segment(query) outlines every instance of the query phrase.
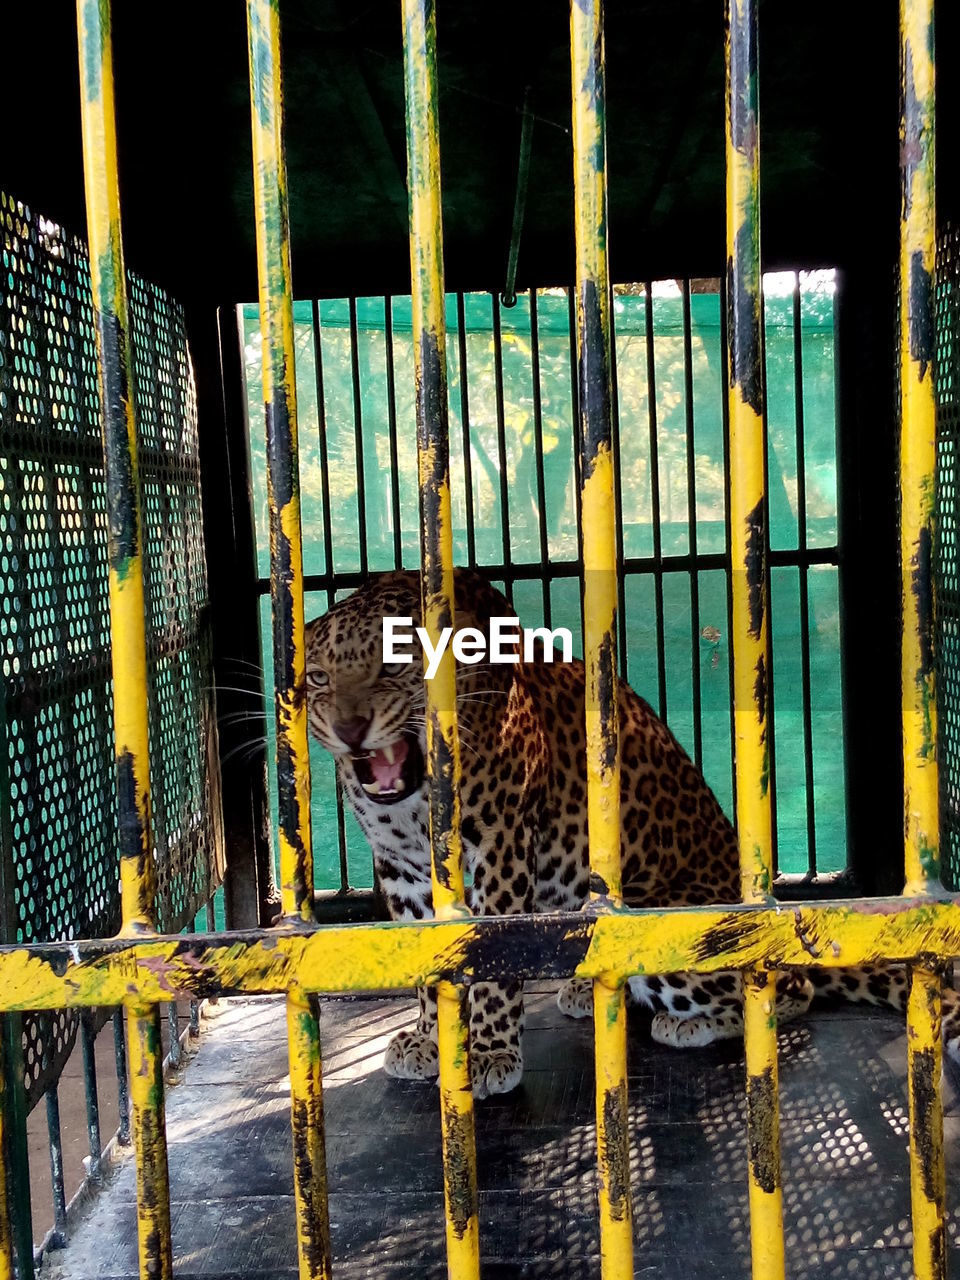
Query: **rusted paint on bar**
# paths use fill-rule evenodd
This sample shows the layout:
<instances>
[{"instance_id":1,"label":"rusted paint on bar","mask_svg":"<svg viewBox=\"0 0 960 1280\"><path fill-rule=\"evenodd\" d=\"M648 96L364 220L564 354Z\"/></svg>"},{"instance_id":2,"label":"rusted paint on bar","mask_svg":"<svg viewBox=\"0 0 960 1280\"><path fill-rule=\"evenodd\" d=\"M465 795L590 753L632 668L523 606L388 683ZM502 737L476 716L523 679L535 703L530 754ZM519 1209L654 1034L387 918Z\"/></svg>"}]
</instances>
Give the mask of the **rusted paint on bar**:
<instances>
[{"instance_id":1,"label":"rusted paint on bar","mask_svg":"<svg viewBox=\"0 0 960 1280\"><path fill-rule=\"evenodd\" d=\"M259 292L270 511L271 569L281 892L284 916L312 919L313 871L305 666L303 579L294 337L287 184L283 137L283 101L278 0L248 0L247 9Z\"/></svg>"},{"instance_id":2,"label":"rusted paint on bar","mask_svg":"<svg viewBox=\"0 0 960 1280\"><path fill-rule=\"evenodd\" d=\"M454 1278L479 1276L478 1190L474 1117L469 1054L469 1018L466 989L442 984L437 993L438 1054L441 1067L440 1080L444 1192L448 1273Z\"/></svg>"},{"instance_id":3,"label":"rusted paint on bar","mask_svg":"<svg viewBox=\"0 0 960 1280\"><path fill-rule=\"evenodd\" d=\"M760 901L770 892L772 882L771 813L768 790L766 553L767 541L764 460L757 79L757 46L755 0L728 0L727 65L727 330L729 346L730 493L733 612L734 708L736 730L737 806L744 901Z\"/></svg>"},{"instance_id":4,"label":"rusted paint on bar","mask_svg":"<svg viewBox=\"0 0 960 1280\"><path fill-rule=\"evenodd\" d=\"M941 1031L941 976L937 971L914 967L911 971L907 1010L908 1085L909 1095L911 1196L912 1201L914 1274L918 1280L946 1280L945 1220L945 1176L943 1142L943 1113L940 1089L942 1060Z\"/></svg>"},{"instance_id":5,"label":"rusted paint on bar","mask_svg":"<svg viewBox=\"0 0 960 1280\"><path fill-rule=\"evenodd\" d=\"M461 920L333 926L284 932L263 931L56 943L0 948L0 1012L107 1005L138 999L148 1002L285 991L298 984L307 992L376 990L451 982L579 976L589 978L684 972L715 973L724 969L838 967L922 959L926 964L960 954L960 900L952 894L939 900L894 898L805 904L653 909L595 915L581 912Z\"/></svg>"},{"instance_id":6,"label":"rusted paint on bar","mask_svg":"<svg viewBox=\"0 0 960 1280\"><path fill-rule=\"evenodd\" d=\"M156 877L151 848L146 643L138 464L126 281L121 235L112 62L110 0L77 0L85 192L107 491L114 724L123 934L140 937L153 930ZM137 1156L137 1208L140 1275L166 1280L173 1276L159 1012L140 1001L128 1020L134 1138Z\"/></svg>"},{"instance_id":7,"label":"rusted paint on bar","mask_svg":"<svg viewBox=\"0 0 960 1280\"><path fill-rule=\"evenodd\" d=\"M453 553L451 516L441 200L438 131L435 10L433 0L404 0L403 8L413 335L420 493L420 529L423 622L434 644L443 628L454 624ZM431 779L430 824L433 859L433 897L435 914L441 918L461 911L464 892L460 827L460 749L457 735L455 661L448 648L433 679L426 684L426 718L428 769Z\"/></svg>"},{"instance_id":8,"label":"rusted paint on bar","mask_svg":"<svg viewBox=\"0 0 960 1280\"><path fill-rule=\"evenodd\" d=\"M288 1051L290 1068L294 1187L296 1210L300 1280L329 1280L331 1265L322 1091L322 1068L319 1023L315 1006L298 988L287 994Z\"/></svg>"},{"instance_id":9,"label":"rusted paint on bar","mask_svg":"<svg viewBox=\"0 0 960 1280\"><path fill-rule=\"evenodd\" d=\"M759 206L760 197L757 26L756 0L727 0L726 67L726 160L727 332L729 345L730 505L736 790L743 901L763 902L771 893L773 874L772 811L769 783L768 619L766 594L767 508L765 489L764 387ZM754 1280L782 1280L784 1269L782 1197L780 1171L775 984L766 969L744 972L744 1028L747 1068L747 1141L752 1263Z\"/></svg>"},{"instance_id":10,"label":"rusted paint on bar","mask_svg":"<svg viewBox=\"0 0 960 1280\"><path fill-rule=\"evenodd\" d=\"M571 49L577 274L576 291L581 502L583 538L588 802L592 896L618 902L621 896L620 797L616 648L617 569L612 453L610 291L607 255L607 209L602 5L599 0L576 0L571 7Z\"/></svg>"},{"instance_id":11,"label":"rusted paint on bar","mask_svg":"<svg viewBox=\"0 0 960 1280\"><path fill-rule=\"evenodd\" d=\"M936 342L934 303L935 279L935 178L933 0L901 0L901 83L900 396L901 432L900 457L902 622L902 710L904 745L905 857L907 892L916 892L939 877L939 832L936 704L934 646L933 550L935 510L935 393L933 364Z\"/></svg>"},{"instance_id":12,"label":"rusted paint on bar","mask_svg":"<svg viewBox=\"0 0 960 1280\"><path fill-rule=\"evenodd\" d=\"M591 897L595 908L622 904L620 836L620 773L616 651L618 580L612 427L611 295L607 253L607 211L604 52L602 0L575 0L571 5L571 73L573 125L579 435L583 577L584 648L586 671L587 806ZM598 974L594 986L594 1008L601 1271L604 1280L622 1280L633 1275L627 1098L625 1001L623 987Z\"/></svg>"},{"instance_id":13,"label":"rusted paint on bar","mask_svg":"<svg viewBox=\"0 0 960 1280\"><path fill-rule=\"evenodd\" d=\"M423 624L435 645L443 628L455 626L444 289L435 14L434 0L402 0L413 335L420 498L421 600ZM454 1280L479 1280L478 1192L466 994L444 983L438 991L438 1047L448 1275ZM466 916L460 805L461 764L456 711L456 674L454 656L448 648L433 679L425 682L425 701L433 909L439 922Z\"/></svg>"},{"instance_id":14,"label":"rusted paint on bar","mask_svg":"<svg viewBox=\"0 0 960 1280\"><path fill-rule=\"evenodd\" d=\"M123 923L126 931L146 930L152 926L156 880L150 845L150 805L147 680L142 547L132 358L129 341L129 316L121 232L112 59L110 0L77 0L85 195L108 507L108 544L115 746Z\"/></svg>"},{"instance_id":15,"label":"rusted paint on bar","mask_svg":"<svg viewBox=\"0 0 960 1280\"><path fill-rule=\"evenodd\" d=\"M760 1280L783 1275L785 1266L782 1221L782 1191L780 1171L779 1102L775 1005L776 986L774 977L762 969L745 973L743 990L746 1057L746 1084L749 1195L753 1276Z\"/></svg>"},{"instance_id":16,"label":"rusted paint on bar","mask_svg":"<svg viewBox=\"0 0 960 1280\"><path fill-rule=\"evenodd\" d=\"M159 1009L155 1006L130 1006L127 1021L130 1084L136 1159L140 1276L146 1280L172 1280L173 1271L167 1152L166 1144L162 1045Z\"/></svg>"},{"instance_id":17,"label":"rusted paint on bar","mask_svg":"<svg viewBox=\"0 0 960 1280\"><path fill-rule=\"evenodd\" d=\"M598 980L594 984L594 1020L596 1075L595 1081L597 1126L598 1184L602 1277L623 1278L633 1276L632 1217L629 1160L629 1125L626 1062L626 1013L624 988Z\"/></svg>"}]
</instances>

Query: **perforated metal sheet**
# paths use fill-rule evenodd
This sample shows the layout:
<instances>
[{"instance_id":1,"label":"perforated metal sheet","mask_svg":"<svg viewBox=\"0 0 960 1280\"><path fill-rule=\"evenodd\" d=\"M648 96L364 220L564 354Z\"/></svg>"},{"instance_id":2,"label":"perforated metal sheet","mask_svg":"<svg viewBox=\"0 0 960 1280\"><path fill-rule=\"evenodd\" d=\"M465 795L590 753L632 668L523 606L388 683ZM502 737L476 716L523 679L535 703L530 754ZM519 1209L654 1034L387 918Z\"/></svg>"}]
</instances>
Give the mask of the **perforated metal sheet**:
<instances>
[{"instance_id":1,"label":"perforated metal sheet","mask_svg":"<svg viewBox=\"0 0 960 1280\"><path fill-rule=\"evenodd\" d=\"M120 923L109 636L106 508L95 343L86 251L78 240L6 195L0 195L4 275L0 295L0 727L5 737L10 805L0 805L6 917L3 938L28 941L107 935ZM159 876L158 921L164 931L176 931L190 920L219 882L212 813L213 704L195 392L182 311L163 291L132 276L129 281L138 419L147 601L153 834ZM26 1019L24 1043L28 1097L31 1105L60 1070L77 1028L72 1014Z\"/></svg>"},{"instance_id":2,"label":"perforated metal sheet","mask_svg":"<svg viewBox=\"0 0 960 1280\"><path fill-rule=\"evenodd\" d=\"M948 229L938 241L936 312L938 337L937 386L938 507L937 517L938 697L941 831L941 851L944 883L952 890L960 888L960 558L958 544L958 468L960 444L960 230Z\"/></svg>"}]
</instances>

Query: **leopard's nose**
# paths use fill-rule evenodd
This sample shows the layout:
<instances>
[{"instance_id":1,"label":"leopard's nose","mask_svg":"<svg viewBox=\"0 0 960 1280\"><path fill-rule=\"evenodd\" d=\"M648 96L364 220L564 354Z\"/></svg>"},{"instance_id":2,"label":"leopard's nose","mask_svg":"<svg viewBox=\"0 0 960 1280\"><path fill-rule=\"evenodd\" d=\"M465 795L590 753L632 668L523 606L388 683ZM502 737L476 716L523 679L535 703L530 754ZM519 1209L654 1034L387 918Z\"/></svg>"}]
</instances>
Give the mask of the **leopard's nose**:
<instances>
[{"instance_id":1,"label":"leopard's nose","mask_svg":"<svg viewBox=\"0 0 960 1280\"><path fill-rule=\"evenodd\" d=\"M333 721L333 727L334 731L344 744L352 751L358 751L361 747L365 736L371 722L371 717L353 716L347 719Z\"/></svg>"}]
</instances>

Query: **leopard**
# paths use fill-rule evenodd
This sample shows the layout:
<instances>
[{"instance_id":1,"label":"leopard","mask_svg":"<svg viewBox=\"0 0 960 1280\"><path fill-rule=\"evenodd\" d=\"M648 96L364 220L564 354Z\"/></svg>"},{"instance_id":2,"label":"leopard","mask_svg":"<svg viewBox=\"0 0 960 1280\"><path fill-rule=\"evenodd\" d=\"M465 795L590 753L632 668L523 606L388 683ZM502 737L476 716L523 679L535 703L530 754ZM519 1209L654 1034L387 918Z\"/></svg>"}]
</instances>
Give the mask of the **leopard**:
<instances>
[{"instance_id":1,"label":"leopard","mask_svg":"<svg viewBox=\"0 0 960 1280\"><path fill-rule=\"evenodd\" d=\"M462 771L460 795L467 906L477 916L582 910L590 898L584 664L544 645L509 662L456 661L456 712ZM378 575L305 626L308 732L333 756L340 787L371 847L376 882L391 920L412 921L433 917L424 666L420 660L384 662L384 617L421 622L420 572L400 570ZM740 860L736 832L706 780L667 725L624 679L618 680L622 894L627 907L664 908L740 903ZM628 998L649 1011L652 1040L676 1048L703 1046L743 1034L742 974L734 970L708 974L639 975L628 978ZM469 985L470 1068L475 1098L511 1092L522 1080L523 991L520 981ZM854 969L816 968L776 974L776 1013L780 1022L799 1016L819 997L906 1009L907 975L903 966L888 965ZM428 1080L438 1076L436 991L422 986L416 1024L395 1034L386 1048L384 1067L395 1078ZM458 568L454 576L455 624L489 634L492 618L519 619L506 598L481 572ZM572 977L558 990L557 1005L570 1018L592 1015L592 982ZM960 1008L951 987L944 990L943 1036L949 1056L960 1060Z\"/></svg>"}]
</instances>

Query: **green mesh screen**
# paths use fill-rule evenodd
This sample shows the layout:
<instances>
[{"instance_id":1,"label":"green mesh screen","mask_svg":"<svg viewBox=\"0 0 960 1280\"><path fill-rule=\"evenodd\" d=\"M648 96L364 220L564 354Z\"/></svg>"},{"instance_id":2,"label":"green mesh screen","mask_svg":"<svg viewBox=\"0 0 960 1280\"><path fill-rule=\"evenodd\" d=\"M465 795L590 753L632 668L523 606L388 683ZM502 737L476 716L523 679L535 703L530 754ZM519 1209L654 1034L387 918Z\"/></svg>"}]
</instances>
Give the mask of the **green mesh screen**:
<instances>
[{"instance_id":1,"label":"green mesh screen","mask_svg":"<svg viewBox=\"0 0 960 1280\"><path fill-rule=\"evenodd\" d=\"M938 339L937 356L937 451L938 475L936 572L938 645L938 686L941 856L944 883L955 892L960 886L960 564L958 560L958 453L960 438L960 232L950 228L938 241L936 310Z\"/></svg>"},{"instance_id":2,"label":"green mesh screen","mask_svg":"<svg viewBox=\"0 0 960 1280\"><path fill-rule=\"evenodd\" d=\"M4 899L3 940L28 942L108 935L120 922L113 746L105 488L89 271L83 243L21 204L2 194L3 281L0 296L0 720L5 738L9 801L0 805ZM218 856L213 840L209 743L214 719L194 384L181 309L158 288L129 277L144 528L148 640L153 841L159 876L158 919L165 932L181 929L216 887ZM59 1073L76 1029L74 1013L25 1018L26 1085L31 1104Z\"/></svg>"},{"instance_id":3,"label":"green mesh screen","mask_svg":"<svg viewBox=\"0 0 960 1280\"><path fill-rule=\"evenodd\" d=\"M729 815L733 813L721 308L717 281L691 281L689 326L680 285L670 280L651 287L652 343L648 344L646 295L642 285L616 289L615 309L626 673L634 687L661 711L692 756L699 747L703 770ZM766 276L765 318L768 401L778 865L782 872L832 871L847 865L839 634L833 275ZM455 558L521 574L511 587L523 623L539 624L549 600L553 625L569 626L580 645L574 390L571 379L571 310L566 290L538 290L535 341L528 296L506 310L489 294L449 295L446 310ZM418 565L418 501L410 299L374 297L295 304L295 322L307 616L313 616L371 571ZM251 305L241 309L261 590L269 590L269 548L258 311ZM340 883L336 796L331 758L312 743L314 845L318 888ZM347 813L346 832L350 883L371 883L369 847ZM268 600L262 614L266 687L272 683Z\"/></svg>"}]
</instances>

